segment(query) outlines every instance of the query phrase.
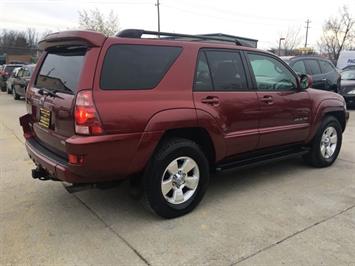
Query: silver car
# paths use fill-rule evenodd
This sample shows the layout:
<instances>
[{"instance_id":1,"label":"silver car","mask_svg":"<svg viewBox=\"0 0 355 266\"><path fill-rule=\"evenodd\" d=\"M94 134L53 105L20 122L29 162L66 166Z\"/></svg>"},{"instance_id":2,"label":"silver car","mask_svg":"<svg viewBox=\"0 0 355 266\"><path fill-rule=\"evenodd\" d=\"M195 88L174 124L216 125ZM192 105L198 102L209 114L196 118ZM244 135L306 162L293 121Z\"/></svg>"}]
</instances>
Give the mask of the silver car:
<instances>
[{"instance_id":1,"label":"silver car","mask_svg":"<svg viewBox=\"0 0 355 266\"><path fill-rule=\"evenodd\" d=\"M16 67L18 68L14 68L14 69L10 75L6 82L7 93L10 94L12 94L14 89L14 81L21 67Z\"/></svg>"}]
</instances>

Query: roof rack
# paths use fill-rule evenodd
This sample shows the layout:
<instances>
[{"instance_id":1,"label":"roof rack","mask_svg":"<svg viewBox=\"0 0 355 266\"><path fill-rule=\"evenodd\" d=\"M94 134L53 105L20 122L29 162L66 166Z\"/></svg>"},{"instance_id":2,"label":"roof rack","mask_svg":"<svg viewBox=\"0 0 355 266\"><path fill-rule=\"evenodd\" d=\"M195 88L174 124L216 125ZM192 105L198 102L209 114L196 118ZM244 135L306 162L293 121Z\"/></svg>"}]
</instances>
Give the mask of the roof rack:
<instances>
[{"instance_id":1,"label":"roof rack","mask_svg":"<svg viewBox=\"0 0 355 266\"><path fill-rule=\"evenodd\" d=\"M236 38L233 39L229 38L217 37L206 35L194 35L184 34L174 33L164 32L150 31L139 29L126 29L121 31L116 34L117 37L132 38L141 38L143 34L144 35L154 35L159 37L160 39L160 36L165 36L169 38L170 39L187 38L194 39L210 41L209 40L215 41L219 41L233 43L239 46L245 46L250 47L251 45L243 41L239 40Z\"/></svg>"}]
</instances>

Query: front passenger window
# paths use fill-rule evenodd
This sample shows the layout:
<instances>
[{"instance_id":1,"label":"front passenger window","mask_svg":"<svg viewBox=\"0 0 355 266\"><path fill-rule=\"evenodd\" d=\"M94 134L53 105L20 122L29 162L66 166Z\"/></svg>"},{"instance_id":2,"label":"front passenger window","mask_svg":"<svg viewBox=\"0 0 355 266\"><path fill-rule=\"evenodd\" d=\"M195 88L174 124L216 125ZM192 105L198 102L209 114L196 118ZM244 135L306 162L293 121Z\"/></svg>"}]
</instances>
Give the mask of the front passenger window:
<instances>
[{"instance_id":1,"label":"front passenger window","mask_svg":"<svg viewBox=\"0 0 355 266\"><path fill-rule=\"evenodd\" d=\"M254 74L258 90L267 91L284 91L293 90L297 88L297 82L295 77L282 63L275 59L269 56L258 54L248 53L248 55Z\"/></svg>"}]
</instances>

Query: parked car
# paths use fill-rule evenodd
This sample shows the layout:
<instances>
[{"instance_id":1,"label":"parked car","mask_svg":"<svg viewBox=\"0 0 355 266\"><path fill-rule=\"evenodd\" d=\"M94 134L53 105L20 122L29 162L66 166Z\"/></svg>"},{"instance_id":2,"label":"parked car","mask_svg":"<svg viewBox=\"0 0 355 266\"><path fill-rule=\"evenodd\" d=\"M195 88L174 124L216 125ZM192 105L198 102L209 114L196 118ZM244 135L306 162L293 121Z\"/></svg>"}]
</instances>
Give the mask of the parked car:
<instances>
[{"instance_id":1,"label":"parked car","mask_svg":"<svg viewBox=\"0 0 355 266\"><path fill-rule=\"evenodd\" d=\"M338 88L340 88L340 82L341 78L339 73L334 66L331 61L326 59L314 56L293 56L289 57L280 57L293 68L296 73L303 74L307 74L311 76L313 81L312 86L313 88L318 89L331 91L338 92Z\"/></svg>"},{"instance_id":2,"label":"parked car","mask_svg":"<svg viewBox=\"0 0 355 266\"><path fill-rule=\"evenodd\" d=\"M15 68L14 68L6 82L7 93L10 94L12 94L13 88L13 80L14 82L16 75L17 77L18 70L21 68L19 67Z\"/></svg>"},{"instance_id":3,"label":"parked car","mask_svg":"<svg viewBox=\"0 0 355 266\"><path fill-rule=\"evenodd\" d=\"M20 123L23 128L27 151L37 167L31 172L34 179L66 181L75 185L90 183L100 184L131 177L135 184L142 184L144 195L151 208L160 216L170 218L184 215L197 206L207 189L210 171L215 170L219 171L276 158L303 155L306 162L317 167L328 167L335 161L339 153L348 115L343 97L336 93L309 89L308 75L298 76L284 61L270 53L244 46L238 41L227 42L222 38L135 30L124 30L115 37L107 37L97 32L79 31L61 32L49 35L38 44L43 51L27 89L26 102L28 113L20 118ZM142 39L144 34L166 36L170 38Z\"/></svg>"},{"instance_id":4,"label":"parked car","mask_svg":"<svg viewBox=\"0 0 355 266\"><path fill-rule=\"evenodd\" d=\"M355 65L349 65L345 67L344 67L343 71L348 70L355 70Z\"/></svg>"},{"instance_id":5,"label":"parked car","mask_svg":"<svg viewBox=\"0 0 355 266\"><path fill-rule=\"evenodd\" d=\"M7 80L14 68L23 66L19 64L6 64L8 65L4 65L2 71L0 73L0 87L1 91L5 92L6 90L6 82Z\"/></svg>"},{"instance_id":6,"label":"parked car","mask_svg":"<svg viewBox=\"0 0 355 266\"><path fill-rule=\"evenodd\" d=\"M17 100L25 96L27 86L32 74L35 67L35 63L30 65L26 65L22 67L18 70L18 72L13 81L13 88L12 93L15 100Z\"/></svg>"},{"instance_id":7,"label":"parked car","mask_svg":"<svg viewBox=\"0 0 355 266\"><path fill-rule=\"evenodd\" d=\"M345 99L347 104L349 107L353 107L355 104L355 69L353 70L346 70L341 73L341 88L339 92Z\"/></svg>"}]
</instances>

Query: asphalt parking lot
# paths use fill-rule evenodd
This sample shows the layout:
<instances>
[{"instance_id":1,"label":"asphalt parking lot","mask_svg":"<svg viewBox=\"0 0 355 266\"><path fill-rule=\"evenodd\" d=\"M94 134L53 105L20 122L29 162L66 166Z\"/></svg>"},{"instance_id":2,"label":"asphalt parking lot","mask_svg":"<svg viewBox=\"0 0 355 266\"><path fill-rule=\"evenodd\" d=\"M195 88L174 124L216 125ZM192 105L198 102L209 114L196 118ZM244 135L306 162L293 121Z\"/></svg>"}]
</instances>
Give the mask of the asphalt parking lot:
<instances>
[{"instance_id":1,"label":"asphalt parking lot","mask_svg":"<svg viewBox=\"0 0 355 266\"><path fill-rule=\"evenodd\" d=\"M284 264L321 265L355 265L355 111L351 112L340 155L332 167L324 169L308 168L299 158L262 166L220 174L213 177L207 194L197 209L187 216L171 220L164 220L143 209L140 203L129 196L127 183L108 190L88 190L70 195L59 182L33 180L30 174L33 164L29 159L24 148L22 133L18 123L18 117L25 113L24 101L14 101L11 95L0 92L0 264L73 264L158 265L279 265Z\"/></svg>"}]
</instances>

